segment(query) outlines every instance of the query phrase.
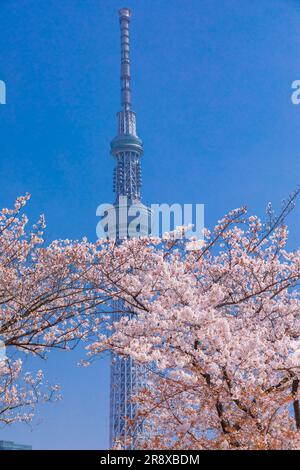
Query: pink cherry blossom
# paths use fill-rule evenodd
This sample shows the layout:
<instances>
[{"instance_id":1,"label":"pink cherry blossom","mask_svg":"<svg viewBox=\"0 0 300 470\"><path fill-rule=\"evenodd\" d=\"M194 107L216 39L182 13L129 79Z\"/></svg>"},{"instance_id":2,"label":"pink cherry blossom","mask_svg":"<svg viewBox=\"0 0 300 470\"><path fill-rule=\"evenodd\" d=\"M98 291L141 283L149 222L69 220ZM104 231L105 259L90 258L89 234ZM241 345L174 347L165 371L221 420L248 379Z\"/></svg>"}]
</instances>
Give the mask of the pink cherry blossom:
<instances>
[{"instance_id":1,"label":"pink cherry blossom","mask_svg":"<svg viewBox=\"0 0 300 470\"><path fill-rule=\"evenodd\" d=\"M99 243L96 271L89 271L91 285L96 275L101 282L102 295L105 290L114 300L122 299L124 307L108 335L103 329L88 347L90 358L110 349L123 357L130 356L147 370L144 387L133 398L138 404L138 419L143 425L143 431L134 442L137 447L148 449L300 449L300 418L299 395L300 365L300 303L297 285L300 275L300 251L288 251L286 247L288 231L281 216L269 226L253 216L247 217L246 208L233 210L220 221L211 233L206 230L206 241L198 250L189 252L184 241L167 236L162 239L133 239L114 247Z\"/></svg>"}]
</instances>

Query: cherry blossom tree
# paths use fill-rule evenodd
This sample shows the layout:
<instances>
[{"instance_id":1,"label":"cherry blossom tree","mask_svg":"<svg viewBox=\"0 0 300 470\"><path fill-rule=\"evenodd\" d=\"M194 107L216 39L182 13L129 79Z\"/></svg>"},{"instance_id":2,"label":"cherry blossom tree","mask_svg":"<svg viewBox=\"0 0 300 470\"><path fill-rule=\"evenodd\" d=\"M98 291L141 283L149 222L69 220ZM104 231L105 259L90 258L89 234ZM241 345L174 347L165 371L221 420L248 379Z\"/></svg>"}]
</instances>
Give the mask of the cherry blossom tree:
<instances>
[{"instance_id":1,"label":"cherry blossom tree","mask_svg":"<svg viewBox=\"0 0 300 470\"><path fill-rule=\"evenodd\" d=\"M80 341L86 341L90 359L105 351L112 351L124 357L130 356L147 370L145 385L135 396L139 411L135 421L143 424L143 431L134 442L138 448L179 449L295 449L300 447L299 437L300 423L299 388L300 373L299 302L300 251L288 251L287 244L288 232L283 220L295 202L296 192L286 203L279 217L275 217L269 207L267 223L262 223L256 216L248 216L245 208L232 211L219 222L211 233L206 229L204 243L186 241L173 232L163 239L151 238L125 240L121 245L102 239L96 243L64 241L55 241L46 247L43 241L44 218L29 232L27 219L21 212L29 196L17 199L14 209L3 209L0 215L0 339L5 345L7 358L0 360L0 421L4 423L30 419L38 401L52 399L57 389L46 384L42 372L28 374L23 370L22 355L29 354L44 358L51 348L72 349ZM111 324L111 312L116 320Z\"/></svg>"},{"instance_id":2,"label":"cherry blossom tree","mask_svg":"<svg viewBox=\"0 0 300 470\"><path fill-rule=\"evenodd\" d=\"M29 231L27 217L21 214L23 207L29 199L29 195L17 199L13 209L3 209L0 213L0 338L1 342L0 369L0 423L10 423L17 420L27 421L32 418L35 406L40 401L48 401L57 396L57 386L48 385L41 370L34 374L24 371L23 363L24 355L33 355L45 358L51 348L72 349L82 339L87 338L97 322L95 313L97 306L106 301L105 297L85 284L85 275L94 260L92 246L88 242L55 241L46 247L43 238L43 232L45 225L43 217Z\"/></svg>"},{"instance_id":3,"label":"cherry blossom tree","mask_svg":"<svg viewBox=\"0 0 300 470\"><path fill-rule=\"evenodd\" d=\"M289 251L287 247L288 231L283 220L294 204L296 193L289 198L278 218L268 208L268 221L264 223L256 216L248 216L245 208L234 210L220 220L212 232L205 230L205 241L201 244L178 239L176 232L162 240L152 238L126 240L120 245L113 246L100 242L93 255L97 258L96 268L89 271L86 276L95 289L100 289L97 279L101 279L102 289L110 293L114 300L122 300L119 319L106 325L110 332L99 331L97 339L87 346L91 359L104 351L110 350L124 357L130 356L147 370L145 385L133 398L139 405L137 419L143 426L143 433L134 441L137 448L152 449L300 449L300 417L299 394L300 366L300 304L298 286L300 274L300 251Z\"/></svg>"}]
</instances>

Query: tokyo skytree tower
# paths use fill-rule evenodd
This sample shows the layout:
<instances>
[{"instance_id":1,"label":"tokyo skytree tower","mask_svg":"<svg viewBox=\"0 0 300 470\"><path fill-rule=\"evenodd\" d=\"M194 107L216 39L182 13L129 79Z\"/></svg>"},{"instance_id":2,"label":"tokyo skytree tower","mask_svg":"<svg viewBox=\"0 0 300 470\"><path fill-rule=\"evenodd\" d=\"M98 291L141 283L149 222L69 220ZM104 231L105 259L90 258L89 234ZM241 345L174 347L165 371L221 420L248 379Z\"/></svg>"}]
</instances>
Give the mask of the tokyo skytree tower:
<instances>
[{"instance_id":1,"label":"tokyo skytree tower","mask_svg":"<svg viewBox=\"0 0 300 470\"><path fill-rule=\"evenodd\" d=\"M121 72L120 76L121 86L121 110L117 115L117 136L111 141L111 153L116 162L114 173L114 190L116 197L114 207L118 216L123 206L123 202L127 197L127 205L139 204L145 217L150 217L150 210L141 203L141 166L140 162L143 151L142 142L136 134L136 116L131 107L131 87L129 29L131 11L127 8L121 8L119 12L119 17L121 33ZM136 413L136 405L132 403L131 398L134 392L139 385L142 377L141 368L133 362L131 358L124 358L112 353L110 392L110 448L118 438L124 448L134 448L134 441L128 445L127 440L132 434L132 429L129 425L128 420L134 421ZM124 311L124 306L121 301L114 302L114 310ZM117 243L121 243L121 227L117 226ZM147 234L143 223L140 224L140 235ZM128 227L125 228L126 237ZM116 321L117 314L113 314Z\"/></svg>"}]
</instances>

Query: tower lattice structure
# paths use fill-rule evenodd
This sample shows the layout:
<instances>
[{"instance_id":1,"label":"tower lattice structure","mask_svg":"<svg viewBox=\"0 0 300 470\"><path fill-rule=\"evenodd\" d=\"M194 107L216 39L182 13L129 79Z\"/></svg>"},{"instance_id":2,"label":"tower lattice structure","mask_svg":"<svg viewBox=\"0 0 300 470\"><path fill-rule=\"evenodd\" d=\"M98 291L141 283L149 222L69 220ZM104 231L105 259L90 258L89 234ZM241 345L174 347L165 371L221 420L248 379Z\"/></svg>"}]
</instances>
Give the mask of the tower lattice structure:
<instances>
[{"instance_id":1,"label":"tower lattice structure","mask_svg":"<svg viewBox=\"0 0 300 470\"><path fill-rule=\"evenodd\" d=\"M149 212L147 208L141 204L141 157L143 153L143 146L136 130L136 115L131 106L131 85L129 27L132 12L127 8L121 8L119 12L119 16L121 35L121 71L120 75L121 89L121 110L117 115L117 136L111 141L111 153L115 159L116 165L114 171L115 208L118 215L121 206L120 201L126 197L128 205L139 203L143 208L147 218ZM143 374L142 369L129 357L125 358L112 353L110 388L110 448L118 440L124 448L134 448L135 434L139 431L130 424L135 421L136 411L136 406L131 399L134 393L141 384ZM120 301L115 301L113 307L114 311L124 312L124 304ZM116 320L118 314L114 313L112 320ZM117 234L117 243L121 243L121 239ZM127 444L129 438L131 443Z\"/></svg>"}]
</instances>

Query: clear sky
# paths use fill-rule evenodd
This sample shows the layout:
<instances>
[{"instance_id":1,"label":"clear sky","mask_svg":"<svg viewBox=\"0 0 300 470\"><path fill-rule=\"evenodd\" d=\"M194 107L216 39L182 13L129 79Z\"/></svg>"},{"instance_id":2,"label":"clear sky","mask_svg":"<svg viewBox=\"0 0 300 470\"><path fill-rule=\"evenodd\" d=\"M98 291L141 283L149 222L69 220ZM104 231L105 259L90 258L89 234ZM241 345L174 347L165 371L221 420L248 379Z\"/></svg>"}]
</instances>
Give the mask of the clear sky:
<instances>
[{"instance_id":1,"label":"clear sky","mask_svg":"<svg viewBox=\"0 0 300 470\"><path fill-rule=\"evenodd\" d=\"M80 238L86 235L94 241L97 220L95 214L97 204L113 201L112 184L113 159L109 154L109 144L116 132L115 115L119 108L119 39L118 8L127 6L133 9L131 29L133 86L133 101L138 120L138 133L144 142L145 154L142 162L144 203L205 203L205 224L210 226L228 210L246 203L251 212L263 215L266 202L273 201L275 208L300 182L300 107L291 103L291 83L300 77L300 4L298 0L132 0L125 4L115 0L1 0L0 77L7 85L7 104L0 107L0 206L10 205L18 195L30 192L33 197L26 212L34 221L41 212L47 217L47 241L59 238ZM41 407L32 425L16 425L0 430L0 439L10 439L33 445L34 449L100 449L108 446L109 374L108 359L104 357L87 370L75 366L83 351L79 351L71 353L53 353L46 363L34 362L34 366L43 366L49 380L61 383L64 398L62 402ZM299 246L299 206L290 217L291 247Z\"/></svg>"}]
</instances>

